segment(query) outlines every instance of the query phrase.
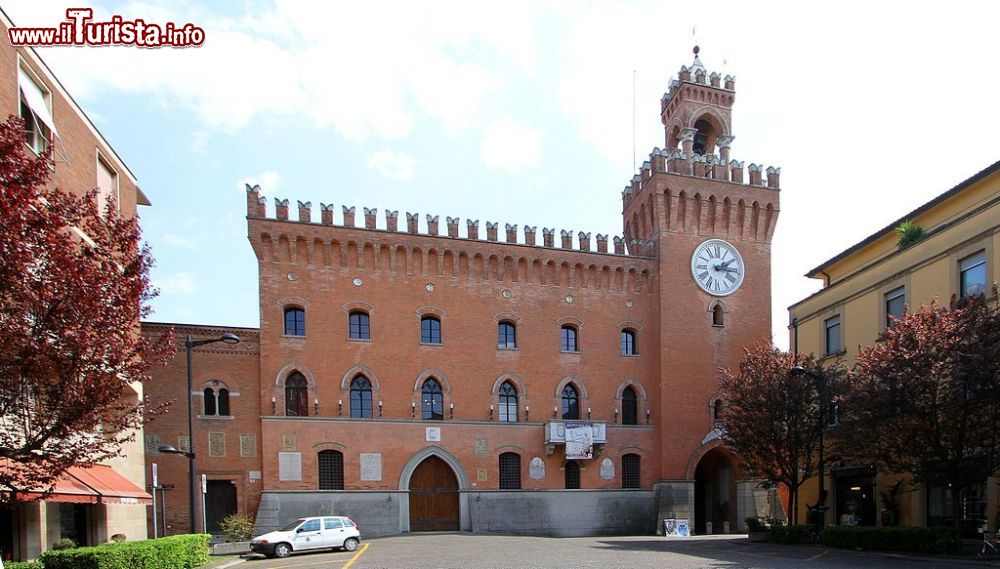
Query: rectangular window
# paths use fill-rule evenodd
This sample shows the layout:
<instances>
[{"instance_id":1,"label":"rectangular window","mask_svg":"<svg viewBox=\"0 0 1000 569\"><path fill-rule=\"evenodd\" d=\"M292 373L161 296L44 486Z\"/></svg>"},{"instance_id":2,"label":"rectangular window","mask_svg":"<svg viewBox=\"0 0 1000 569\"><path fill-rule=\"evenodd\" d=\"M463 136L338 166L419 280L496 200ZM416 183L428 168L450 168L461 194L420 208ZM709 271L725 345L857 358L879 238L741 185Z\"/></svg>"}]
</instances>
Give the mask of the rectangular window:
<instances>
[{"instance_id":1,"label":"rectangular window","mask_svg":"<svg viewBox=\"0 0 1000 569\"><path fill-rule=\"evenodd\" d=\"M104 217L106 208L109 202L113 202L116 211L120 212L118 176L114 169L103 159L99 156L97 159L97 185L98 191L97 200L98 214Z\"/></svg>"},{"instance_id":2,"label":"rectangular window","mask_svg":"<svg viewBox=\"0 0 1000 569\"><path fill-rule=\"evenodd\" d=\"M520 463L520 456L515 453L508 452L500 454L499 461L499 489L504 490L521 489Z\"/></svg>"},{"instance_id":3,"label":"rectangular window","mask_svg":"<svg viewBox=\"0 0 1000 569\"><path fill-rule=\"evenodd\" d=\"M885 295L886 327L890 327L894 319L899 319L904 316L905 308L905 287L900 287L891 291Z\"/></svg>"},{"instance_id":4,"label":"rectangular window","mask_svg":"<svg viewBox=\"0 0 1000 569\"><path fill-rule=\"evenodd\" d=\"M361 312L352 312L349 317L349 338L354 339L359 339L370 340L370 320L368 314Z\"/></svg>"},{"instance_id":5,"label":"rectangular window","mask_svg":"<svg viewBox=\"0 0 1000 569\"><path fill-rule=\"evenodd\" d=\"M20 96L20 116L25 121L26 137L26 142L36 153L40 154L49 148L52 135L56 133L51 110L51 92L46 88L27 71L23 67L19 67L18 81Z\"/></svg>"},{"instance_id":6,"label":"rectangular window","mask_svg":"<svg viewBox=\"0 0 1000 569\"><path fill-rule=\"evenodd\" d=\"M841 323L840 316L838 315L824 321L825 331L825 354L827 355L839 353L842 349L841 336Z\"/></svg>"},{"instance_id":7,"label":"rectangular window","mask_svg":"<svg viewBox=\"0 0 1000 569\"><path fill-rule=\"evenodd\" d=\"M630 453L622 456L622 488L627 489L634 489L641 488L641 458L639 455Z\"/></svg>"},{"instance_id":8,"label":"rectangular window","mask_svg":"<svg viewBox=\"0 0 1000 569\"><path fill-rule=\"evenodd\" d=\"M986 293L986 264L985 251L980 251L972 255L963 259L959 262L960 276L960 295L962 298Z\"/></svg>"}]
</instances>

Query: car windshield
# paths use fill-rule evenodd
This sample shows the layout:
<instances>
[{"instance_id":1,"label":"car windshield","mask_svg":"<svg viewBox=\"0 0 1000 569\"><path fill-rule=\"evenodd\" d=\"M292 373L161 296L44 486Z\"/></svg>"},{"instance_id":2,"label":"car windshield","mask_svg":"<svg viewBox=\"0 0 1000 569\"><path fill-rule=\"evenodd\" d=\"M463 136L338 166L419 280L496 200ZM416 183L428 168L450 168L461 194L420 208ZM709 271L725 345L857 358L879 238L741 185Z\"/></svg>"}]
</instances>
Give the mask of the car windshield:
<instances>
[{"instance_id":1,"label":"car windshield","mask_svg":"<svg viewBox=\"0 0 1000 569\"><path fill-rule=\"evenodd\" d=\"M291 531L293 530L304 521L306 520L302 519L298 519L293 522L282 528L281 529L280 531Z\"/></svg>"}]
</instances>

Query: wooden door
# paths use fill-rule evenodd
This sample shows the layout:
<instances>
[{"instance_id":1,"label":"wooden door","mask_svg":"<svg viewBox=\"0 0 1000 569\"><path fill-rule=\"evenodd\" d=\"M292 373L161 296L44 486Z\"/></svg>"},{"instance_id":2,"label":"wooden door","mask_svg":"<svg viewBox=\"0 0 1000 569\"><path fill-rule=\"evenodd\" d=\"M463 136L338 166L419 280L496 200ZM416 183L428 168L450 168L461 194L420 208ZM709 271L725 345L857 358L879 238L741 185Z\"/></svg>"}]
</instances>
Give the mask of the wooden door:
<instances>
[{"instance_id":1,"label":"wooden door","mask_svg":"<svg viewBox=\"0 0 1000 569\"><path fill-rule=\"evenodd\" d=\"M207 480L207 493L205 497L205 509L206 533L217 535L221 534L220 522L226 517L237 512L237 497L236 488L231 480Z\"/></svg>"},{"instance_id":2,"label":"wooden door","mask_svg":"<svg viewBox=\"0 0 1000 569\"><path fill-rule=\"evenodd\" d=\"M409 485L410 531L459 531L459 503L458 482L451 468L440 458L431 456L419 464L411 476Z\"/></svg>"}]
</instances>

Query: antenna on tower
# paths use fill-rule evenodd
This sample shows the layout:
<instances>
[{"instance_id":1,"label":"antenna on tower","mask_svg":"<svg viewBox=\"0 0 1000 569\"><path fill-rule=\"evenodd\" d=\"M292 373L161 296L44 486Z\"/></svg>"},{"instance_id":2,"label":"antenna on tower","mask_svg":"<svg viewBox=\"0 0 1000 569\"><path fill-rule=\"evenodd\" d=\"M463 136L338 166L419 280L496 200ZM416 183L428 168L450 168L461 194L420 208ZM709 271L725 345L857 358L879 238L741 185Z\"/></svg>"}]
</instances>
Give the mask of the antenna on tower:
<instances>
[{"instance_id":1,"label":"antenna on tower","mask_svg":"<svg viewBox=\"0 0 1000 569\"><path fill-rule=\"evenodd\" d=\"M632 131L633 138L632 142L633 174L636 169L636 83L637 73L635 69L633 69L633 94L632 125Z\"/></svg>"}]
</instances>

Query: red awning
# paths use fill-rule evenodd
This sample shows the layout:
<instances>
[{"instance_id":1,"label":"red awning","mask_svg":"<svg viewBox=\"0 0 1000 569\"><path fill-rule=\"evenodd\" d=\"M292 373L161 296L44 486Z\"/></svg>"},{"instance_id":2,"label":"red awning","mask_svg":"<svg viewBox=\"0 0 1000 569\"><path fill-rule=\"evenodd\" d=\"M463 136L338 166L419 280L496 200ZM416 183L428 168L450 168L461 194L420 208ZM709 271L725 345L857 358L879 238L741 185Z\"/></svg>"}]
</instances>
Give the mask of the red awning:
<instances>
[{"instance_id":1,"label":"red awning","mask_svg":"<svg viewBox=\"0 0 1000 569\"><path fill-rule=\"evenodd\" d=\"M52 492L42 499L49 502L90 503L97 503L99 496L97 492L69 474L64 472L56 479ZM31 488L24 491L16 491L16 498L23 500L37 500L43 496L45 488ZM5 461L0 461L0 469L5 469ZM10 489L0 489L5 493L9 493Z\"/></svg>"},{"instance_id":2,"label":"red awning","mask_svg":"<svg viewBox=\"0 0 1000 569\"><path fill-rule=\"evenodd\" d=\"M109 465L95 465L85 466L81 465L70 467L66 472L97 492L101 503L147 505L152 504L152 497L136 485L113 470Z\"/></svg>"}]
</instances>

